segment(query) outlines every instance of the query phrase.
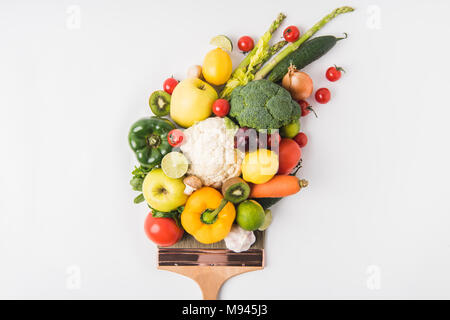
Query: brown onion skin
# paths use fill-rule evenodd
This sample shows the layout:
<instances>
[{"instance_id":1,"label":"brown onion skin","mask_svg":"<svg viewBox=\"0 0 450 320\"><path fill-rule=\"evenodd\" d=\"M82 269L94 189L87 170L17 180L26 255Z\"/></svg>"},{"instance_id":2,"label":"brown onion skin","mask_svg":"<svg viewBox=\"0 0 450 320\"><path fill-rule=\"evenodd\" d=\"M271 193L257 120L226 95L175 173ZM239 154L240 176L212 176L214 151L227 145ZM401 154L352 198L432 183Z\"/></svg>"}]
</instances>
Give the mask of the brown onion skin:
<instances>
[{"instance_id":1,"label":"brown onion skin","mask_svg":"<svg viewBox=\"0 0 450 320\"><path fill-rule=\"evenodd\" d=\"M282 86L291 93L292 98L295 100L303 100L307 98L312 94L313 90L313 82L309 75L303 72L296 70L295 67L291 66L286 74L282 80Z\"/></svg>"}]
</instances>

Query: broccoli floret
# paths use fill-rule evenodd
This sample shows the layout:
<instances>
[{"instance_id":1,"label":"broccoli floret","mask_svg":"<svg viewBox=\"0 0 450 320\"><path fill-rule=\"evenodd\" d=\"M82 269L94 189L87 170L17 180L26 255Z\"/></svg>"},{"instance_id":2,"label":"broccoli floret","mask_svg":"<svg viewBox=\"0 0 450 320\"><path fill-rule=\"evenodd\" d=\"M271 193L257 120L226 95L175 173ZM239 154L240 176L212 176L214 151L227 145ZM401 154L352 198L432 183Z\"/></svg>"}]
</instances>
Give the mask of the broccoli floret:
<instances>
[{"instance_id":1,"label":"broccoli floret","mask_svg":"<svg viewBox=\"0 0 450 320\"><path fill-rule=\"evenodd\" d=\"M241 112L237 118L240 126L243 127L248 127L258 129L263 129L278 128L281 126L281 122L273 118L273 117L266 108L259 108L247 107Z\"/></svg>"},{"instance_id":2,"label":"broccoli floret","mask_svg":"<svg viewBox=\"0 0 450 320\"><path fill-rule=\"evenodd\" d=\"M286 90L270 81L266 80L257 80L251 82L244 86L234 89L231 95L231 103L230 116L237 120L240 126L250 127L257 129L276 129L293 122L299 119L301 114L299 105L291 97L290 93Z\"/></svg>"}]
</instances>

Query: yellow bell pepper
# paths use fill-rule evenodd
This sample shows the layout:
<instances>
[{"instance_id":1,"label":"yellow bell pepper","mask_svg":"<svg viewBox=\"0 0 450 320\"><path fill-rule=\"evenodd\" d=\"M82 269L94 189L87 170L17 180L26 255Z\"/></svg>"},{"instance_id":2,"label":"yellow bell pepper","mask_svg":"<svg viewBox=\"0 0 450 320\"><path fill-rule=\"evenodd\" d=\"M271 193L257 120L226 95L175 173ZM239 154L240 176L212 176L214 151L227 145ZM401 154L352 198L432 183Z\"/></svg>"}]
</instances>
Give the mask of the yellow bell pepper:
<instances>
[{"instance_id":1,"label":"yellow bell pepper","mask_svg":"<svg viewBox=\"0 0 450 320\"><path fill-rule=\"evenodd\" d=\"M190 234L198 241L205 244L211 244L222 240L227 236L230 231L236 215L235 208L233 204L224 199L220 192L213 188L209 187L203 187L194 192L188 199L181 215L181 223L186 232Z\"/></svg>"}]
</instances>

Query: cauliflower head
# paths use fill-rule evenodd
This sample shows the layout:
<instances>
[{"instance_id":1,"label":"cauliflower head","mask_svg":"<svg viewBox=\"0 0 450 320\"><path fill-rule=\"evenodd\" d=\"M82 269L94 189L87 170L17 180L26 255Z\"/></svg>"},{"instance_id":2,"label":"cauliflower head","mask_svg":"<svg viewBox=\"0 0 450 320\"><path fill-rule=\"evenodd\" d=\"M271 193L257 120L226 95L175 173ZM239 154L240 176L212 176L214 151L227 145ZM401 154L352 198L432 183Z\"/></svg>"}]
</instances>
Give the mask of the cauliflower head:
<instances>
[{"instance_id":1,"label":"cauliflower head","mask_svg":"<svg viewBox=\"0 0 450 320\"><path fill-rule=\"evenodd\" d=\"M220 188L223 182L229 178L239 176L241 172L241 165L244 154L234 147L234 135L237 129L230 126L230 120L225 118L213 117L199 122L184 131L185 141L180 148L184 155L186 156L190 163L188 174L194 175L200 178L204 185L216 188Z\"/></svg>"},{"instance_id":2,"label":"cauliflower head","mask_svg":"<svg viewBox=\"0 0 450 320\"><path fill-rule=\"evenodd\" d=\"M231 95L231 107L229 115L238 121L241 127L249 127L257 129L277 129L291 123L300 118L301 112L299 104L291 98L290 93L282 87L268 80L263 79L250 82L244 86L238 87L234 89Z\"/></svg>"}]
</instances>

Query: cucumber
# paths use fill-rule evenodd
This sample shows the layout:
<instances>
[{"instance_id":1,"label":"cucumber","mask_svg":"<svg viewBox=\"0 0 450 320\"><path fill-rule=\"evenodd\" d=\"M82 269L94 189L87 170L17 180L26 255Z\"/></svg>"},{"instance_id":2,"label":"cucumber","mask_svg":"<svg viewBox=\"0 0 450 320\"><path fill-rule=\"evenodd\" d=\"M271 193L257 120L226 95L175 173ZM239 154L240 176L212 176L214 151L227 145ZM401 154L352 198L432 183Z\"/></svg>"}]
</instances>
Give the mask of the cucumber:
<instances>
[{"instance_id":1,"label":"cucumber","mask_svg":"<svg viewBox=\"0 0 450 320\"><path fill-rule=\"evenodd\" d=\"M337 41L344 39L347 37L346 33L344 38L337 38L333 36L322 36L314 38L306 42L297 49L291 53L278 63L269 75L267 79L273 82L279 82L284 76L288 71L288 69L291 64L295 66L299 70L316 60L333 48Z\"/></svg>"},{"instance_id":2,"label":"cucumber","mask_svg":"<svg viewBox=\"0 0 450 320\"><path fill-rule=\"evenodd\" d=\"M280 201L283 198L256 198L252 200L254 200L258 202L264 209L268 209L269 208Z\"/></svg>"}]
</instances>

